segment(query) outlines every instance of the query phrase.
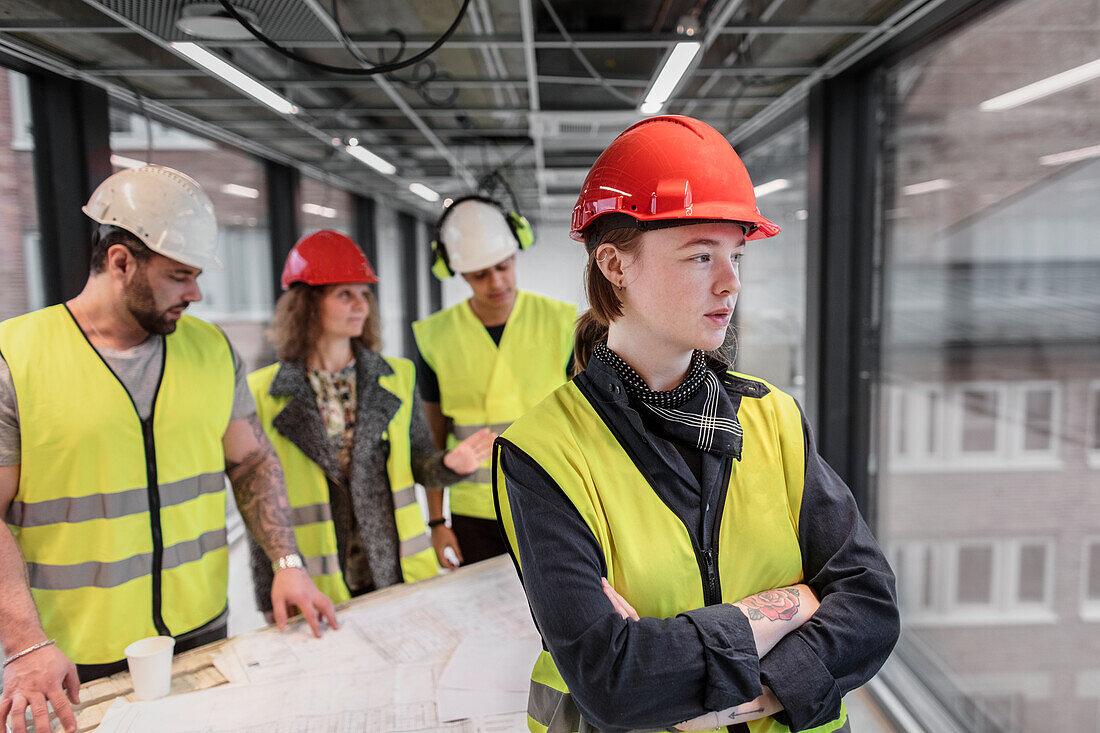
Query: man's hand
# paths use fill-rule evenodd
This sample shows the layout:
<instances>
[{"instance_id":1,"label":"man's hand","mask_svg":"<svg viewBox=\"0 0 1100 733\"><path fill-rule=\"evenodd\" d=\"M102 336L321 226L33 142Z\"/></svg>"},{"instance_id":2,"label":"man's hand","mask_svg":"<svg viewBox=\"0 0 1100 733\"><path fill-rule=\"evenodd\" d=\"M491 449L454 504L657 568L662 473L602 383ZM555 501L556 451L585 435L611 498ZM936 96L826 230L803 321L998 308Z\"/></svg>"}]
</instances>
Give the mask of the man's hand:
<instances>
[{"instance_id":1,"label":"man's hand","mask_svg":"<svg viewBox=\"0 0 1100 733\"><path fill-rule=\"evenodd\" d=\"M491 457L493 442L497 436L486 428L482 429L467 438L446 453L443 459L444 465L456 474L465 475L474 472L486 461Z\"/></svg>"},{"instance_id":2,"label":"man's hand","mask_svg":"<svg viewBox=\"0 0 1100 733\"><path fill-rule=\"evenodd\" d=\"M451 528L444 525L437 525L431 529L431 540L440 566L449 569L456 569L463 559L456 536ZM458 564L452 561L445 553L446 548L451 549Z\"/></svg>"},{"instance_id":3,"label":"man's hand","mask_svg":"<svg viewBox=\"0 0 1100 733\"><path fill-rule=\"evenodd\" d=\"M299 568L283 568L274 574L271 593L274 620L280 630L285 630L291 607L295 607L304 615L312 630L315 637L321 638L320 619L326 620L331 628L339 629L332 601L318 589L306 571Z\"/></svg>"},{"instance_id":4,"label":"man's hand","mask_svg":"<svg viewBox=\"0 0 1100 733\"><path fill-rule=\"evenodd\" d=\"M51 645L39 649L8 664L3 670L3 693L0 699L0 721L6 720L10 711L12 733L26 733L25 709L31 709L36 731L51 731L47 701L52 705L59 720L67 731L74 733L77 729L76 718L69 703L78 704L80 685L75 664L56 646Z\"/></svg>"}]
</instances>

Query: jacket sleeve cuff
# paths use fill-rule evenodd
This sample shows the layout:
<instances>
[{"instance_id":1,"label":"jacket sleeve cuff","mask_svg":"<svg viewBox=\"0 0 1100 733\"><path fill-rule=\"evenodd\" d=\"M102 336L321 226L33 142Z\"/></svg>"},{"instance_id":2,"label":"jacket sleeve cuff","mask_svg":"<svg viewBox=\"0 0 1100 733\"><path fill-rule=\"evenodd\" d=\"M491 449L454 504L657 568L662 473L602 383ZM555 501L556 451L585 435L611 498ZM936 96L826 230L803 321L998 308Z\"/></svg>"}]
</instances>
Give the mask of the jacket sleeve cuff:
<instances>
[{"instance_id":1,"label":"jacket sleeve cuff","mask_svg":"<svg viewBox=\"0 0 1100 733\"><path fill-rule=\"evenodd\" d=\"M707 710L718 711L756 698L762 693L758 655L753 635L747 617L729 604L721 604L692 610L681 614L693 624L702 643L707 679L703 704Z\"/></svg>"},{"instance_id":2,"label":"jacket sleeve cuff","mask_svg":"<svg viewBox=\"0 0 1100 733\"><path fill-rule=\"evenodd\" d=\"M775 718L795 732L819 726L834 720L840 715L842 696L833 677L807 643L795 632L784 637L760 662L760 675L762 683L770 688L784 708Z\"/></svg>"}]
</instances>

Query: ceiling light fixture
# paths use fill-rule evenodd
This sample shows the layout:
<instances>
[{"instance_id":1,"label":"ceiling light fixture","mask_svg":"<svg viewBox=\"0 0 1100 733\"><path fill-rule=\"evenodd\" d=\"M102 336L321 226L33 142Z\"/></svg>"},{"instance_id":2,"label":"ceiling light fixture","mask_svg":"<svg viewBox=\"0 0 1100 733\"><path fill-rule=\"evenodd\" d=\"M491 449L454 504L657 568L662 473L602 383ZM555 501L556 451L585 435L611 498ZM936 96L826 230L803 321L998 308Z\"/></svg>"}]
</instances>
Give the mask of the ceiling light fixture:
<instances>
[{"instance_id":1,"label":"ceiling light fixture","mask_svg":"<svg viewBox=\"0 0 1100 733\"><path fill-rule=\"evenodd\" d=\"M430 188L420 183L411 183L408 188L411 192L429 202L433 203L439 201L440 195Z\"/></svg>"},{"instance_id":2,"label":"ceiling light fixture","mask_svg":"<svg viewBox=\"0 0 1100 733\"><path fill-rule=\"evenodd\" d=\"M176 22L176 27L188 35L192 37L222 40L245 40L253 38L248 30L232 17L228 11L218 3L197 3L183 8L180 17ZM237 7L234 9L254 26L258 27L258 19L252 11Z\"/></svg>"},{"instance_id":3,"label":"ceiling light fixture","mask_svg":"<svg viewBox=\"0 0 1100 733\"><path fill-rule=\"evenodd\" d=\"M1093 61L1060 73L982 102L979 107L983 111L995 111L1011 109L1091 80L1100 77L1100 58Z\"/></svg>"},{"instance_id":4,"label":"ceiling light fixture","mask_svg":"<svg viewBox=\"0 0 1100 733\"><path fill-rule=\"evenodd\" d=\"M644 114L654 114L659 112L681 81L684 75L701 49L701 43L696 41L684 41L676 44L666 58L660 71L651 86L639 111Z\"/></svg>"},{"instance_id":5,"label":"ceiling light fixture","mask_svg":"<svg viewBox=\"0 0 1100 733\"><path fill-rule=\"evenodd\" d=\"M1056 166L1080 161L1091 158L1100 157L1100 145L1092 146L1050 155L1043 156L1039 158L1039 163L1044 166Z\"/></svg>"},{"instance_id":6,"label":"ceiling light fixture","mask_svg":"<svg viewBox=\"0 0 1100 733\"><path fill-rule=\"evenodd\" d=\"M121 168L140 168L149 165L144 161L115 154L110 155L110 162L113 166Z\"/></svg>"},{"instance_id":7,"label":"ceiling light fixture","mask_svg":"<svg viewBox=\"0 0 1100 733\"><path fill-rule=\"evenodd\" d=\"M231 184L223 184L219 189L223 193L239 197L251 199L255 199L259 198L260 193L258 189L229 183Z\"/></svg>"},{"instance_id":8,"label":"ceiling light fixture","mask_svg":"<svg viewBox=\"0 0 1100 733\"><path fill-rule=\"evenodd\" d=\"M336 218L338 211L333 208L311 203L305 203L301 205L301 210L305 213L311 214L327 218Z\"/></svg>"},{"instance_id":9,"label":"ceiling light fixture","mask_svg":"<svg viewBox=\"0 0 1100 733\"><path fill-rule=\"evenodd\" d=\"M395 166L364 147L359 145L349 145L345 147L346 152L377 171L386 175L393 175L397 170Z\"/></svg>"},{"instance_id":10,"label":"ceiling light fixture","mask_svg":"<svg viewBox=\"0 0 1100 733\"><path fill-rule=\"evenodd\" d=\"M902 188L902 193L907 196L924 194L949 189L955 185L952 181L945 179L933 179L933 180L909 185Z\"/></svg>"},{"instance_id":11,"label":"ceiling light fixture","mask_svg":"<svg viewBox=\"0 0 1100 733\"><path fill-rule=\"evenodd\" d=\"M250 97L281 114L297 114L299 110L297 106L236 67L198 45L191 42L172 42L171 47L194 63L212 73Z\"/></svg>"},{"instance_id":12,"label":"ceiling light fixture","mask_svg":"<svg viewBox=\"0 0 1100 733\"><path fill-rule=\"evenodd\" d=\"M754 187L754 193L757 199L761 198L770 194L789 188L790 184L787 179L776 179Z\"/></svg>"}]
</instances>

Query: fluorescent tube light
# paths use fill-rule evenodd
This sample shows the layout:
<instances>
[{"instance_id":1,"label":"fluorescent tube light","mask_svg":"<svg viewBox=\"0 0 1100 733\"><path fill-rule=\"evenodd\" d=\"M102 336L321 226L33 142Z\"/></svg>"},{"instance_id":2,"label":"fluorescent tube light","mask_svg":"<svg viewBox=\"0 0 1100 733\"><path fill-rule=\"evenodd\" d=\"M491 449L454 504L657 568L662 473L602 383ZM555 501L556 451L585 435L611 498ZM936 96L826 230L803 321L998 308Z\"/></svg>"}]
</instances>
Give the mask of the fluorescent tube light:
<instances>
[{"instance_id":1,"label":"fluorescent tube light","mask_svg":"<svg viewBox=\"0 0 1100 733\"><path fill-rule=\"evenodd\" d=\"M301 210L306 213L328 218L335 218L337 215L337 210L333 208L311 203L305 203L301 205Z\"/></svg>"},{"instance_id":2,"label":"fluorescent tube light","mask_svg":"<svg viewBox=\"0 0 1100 733\"><path fill-rule=\"evenodd\" d=\"M253 199L257 199L260 194L259 190L235 184L223 184L220 189L222 193L244 198Z\"/></svg>"},{"instance_id":3,"label":"fluorescent tube light","mask_svg":"<svg viewBox=\"0 0 1100 733\"><path fill-rule=\"evenodd\" d=\"M346 152L372 168L386 175L393 175L397 170L395 166L363 147L358 145L350 145L345 147Z\"/></svg>"},{"instance_id":4,"label":"fluorescent tube light","mask_svg":"<svg viewBox=\"0 0 1100 733\"><path fill-rule=\"evenodd\" d=\"M789 188L790 184L787 179L776 179L760 185L753 188L756 198L760 198L769 194Z\"/></svg>"},{"instance_id":5,"label":"fluorescent tube light","mask_svg":"<svg viewBox=\"0 0 1100 733\"><path fill-rule=\"evenodd\" d=\"M191 42L172 42L172 48L192 61L254 99L281 114L297 114L299 110L297 106L236 67L198 45Z\"/></svg>"},{"instance_id":6,"label":"fluorescent tube light","mask_svg":"<svg viewBox=\"0 0 1100 733\"><path fill-rule=\"evenodd\" d=\"M115 154L110 155L110 161L113 166L121 168L140 168L145 166L148 164L144 161Z\"/></svg>"},{"instance_id":7,"label":"fluorescent tube light","mask_svg":"<svg viewBox=\"0 0 1100 733\"><path fill-rule=\"evenodd\" d=\"M643 103L638 110L644 114L652 114L658 112L671 95L701 48L701 43L696 41L677 43L667 58L651 87Z\"/></svg>"},{"instance_id":8,"label":"fluorescent tube light","mask_svg":"<svg viewBox=\"0 0 1100 733\"><path fill-rule=\"evenodd\" d=\"M440 198L439 194L425 185L418 183L411 183L408 188L413 193L429 202L437 202Z\"/></svg>"},{"instance_id":9,"label":"fluorescent tube light","mask_svg":"<svg viewBox=\"0 0 1100 733\"><path fill-rule=\"evenodd\" d=\"M902 191L903 195L918 195L952 188L955 184L951 181L946 179L935 179L929 181L913 184L903 187Z\"/></svg>"},{"instance_id":10,"label":"fluorescent tube light","mask_svg":"<svg viewBox=\"0 0 1100 733\"><path fill-rule=\"evenodd\" d=\"M1054 166L1066 164L1100 156L1100 145L1097 145L1059 153L1043 156L1039 158L1039 163L1044 166Z\"/></svg>"},{"instance_id":11,"label":"fluorescent tube light","mask_svg":"<svg viewBox=\"0 0 1100 733\"><path fill-rule=\"evenodd\" d=\"M983 111L994 111L1011 109L1088 81L1100 77L1100 58L1085 64L1068 70L982 102L979 108Z\"/></svg>"}]
</instances>

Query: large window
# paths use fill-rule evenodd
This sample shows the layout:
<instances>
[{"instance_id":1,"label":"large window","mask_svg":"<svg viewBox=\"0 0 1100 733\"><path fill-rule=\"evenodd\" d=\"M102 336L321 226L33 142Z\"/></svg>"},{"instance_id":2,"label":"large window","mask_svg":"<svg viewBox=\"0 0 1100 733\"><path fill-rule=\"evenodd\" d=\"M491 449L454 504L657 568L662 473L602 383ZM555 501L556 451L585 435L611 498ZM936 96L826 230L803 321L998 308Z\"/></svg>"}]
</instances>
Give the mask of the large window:
<instances>
[{"instance_id":1,"label":"large window","mask_svg":"<svg viewBox=\"0 0 1100 733\"><path fill-rule=\"evenodd\" d=\"M34 182L33 139L27 78L21 74L0 68L0 321L45 305Z\"/></svg>"},{"instance_id":2,"label":"large window","mask_svg":"<svg viewBox=\"0 0 1100 733\"><path fill-rule=\"evenodd\" d=\"M958 687L946 701L962 720L982 720L1005 731L1100 730L1100 668L1095 651L1100 619L1100 398L1100 115L1100 79L1060 88L1049 81L1032 96L1002 96L1097 60L1097 6L1092 0L1020 0L1006 3L888 70L883 185L883 333L876 443L879 535L895 560L908 650L920 650L922 674Z\"/></svg>"},{"instance_id":3,"label":"large window","mask_svg":"<svg viewBox=\"0 0 1100 733\"><path fill-rule=\"evenodd\" d=\"M780 225L782 232L774 238L750 242L741 268L742 288L735 313L737 328L737 369L768 380L802 400L805 388L806 252L808 127L802 120L747 152L744 161L756 188L758 206L763 214Z\"/></svg>"},{"instance_id":4,"label":"large window","mask_svg":"<svg viewBox=\"0 0 1100 733\"><path fill-rule=\"evenodd\" d=\"M335 230L353 237L352 225L353 207L352 196L348 192L307 176L302 176L300 183L300 210L298 218L301 234L308 234L323 229Z\"/></svg>"},{"instance_id":5,"label":"large window","mask_svg":"<svg viewBox=\"0 0 1100 733\"><path fill-rule=\"evenodd\" d=\"M191 314L218 323L228 334L250 369L272 360L271 350L263 336L264 323L270 318L273 301L270 252L264 171L259 161L233 148L198 137L177 128L153 122L151 130L143 116L114 105L110 110L112 162L116 170L151 163L178 169L196 180L212 200L219 225L218 255L224 265L224 270L206 270L199 279L204 299L188 308Z\"/></svg>"}]
</instances>

